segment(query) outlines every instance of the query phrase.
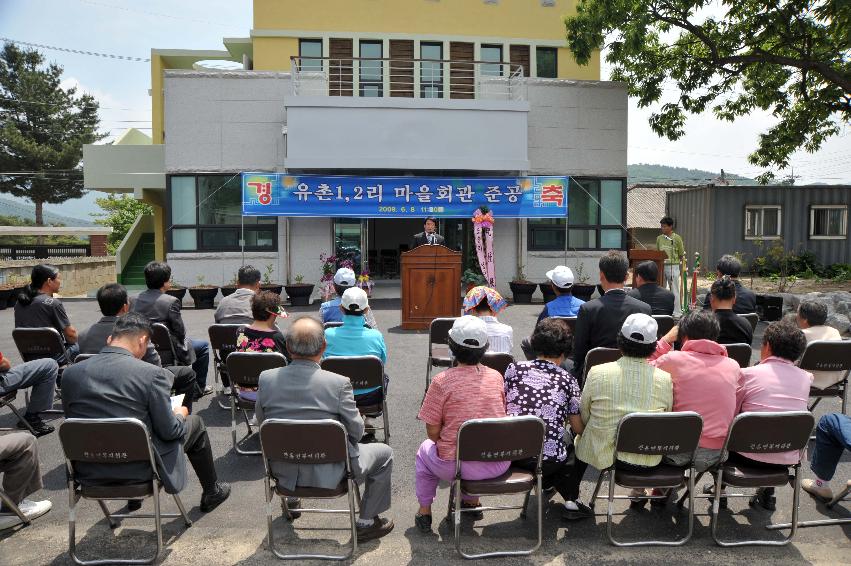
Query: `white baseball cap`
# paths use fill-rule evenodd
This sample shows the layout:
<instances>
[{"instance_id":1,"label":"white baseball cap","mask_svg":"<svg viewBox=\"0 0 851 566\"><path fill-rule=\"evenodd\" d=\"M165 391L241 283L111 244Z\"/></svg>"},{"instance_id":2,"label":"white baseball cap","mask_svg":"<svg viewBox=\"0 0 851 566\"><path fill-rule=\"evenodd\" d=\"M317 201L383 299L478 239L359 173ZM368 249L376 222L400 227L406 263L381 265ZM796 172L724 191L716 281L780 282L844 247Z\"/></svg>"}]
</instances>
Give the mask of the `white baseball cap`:
<instances>
[{"instance_id":1,"label":"white baseball cap","mask_svg":"<svg viewBox=\"0 0 851 566\"><path fill-rule=\"evenodd\" d=\"M657 321L651 316L645 314L637 313L628 316L625 321L622 327L621 332L624 337L632 341L644 344L650 344L657 341L658 325Z\"/></svg>"},{"instance_id":2,"label":"white baseball cap","mask_svg":"<svg viewBox=\"0 0 851 566\"><path fill-rule=\"evenodd\" d=\"M343 267L337 270L332 281L337 285L351 287L355 285L356 279L355 273L352 269Z\"/></svg>"},{"instance_id":3,"label":"white baseball cap","mask_svg":"<svg viewBox=\"0 0 851 566\"><path fill-rule=\"evenodd\" d=\"M572 286L574 282L574 275L571 269L566 266L560 265L545 273L548 279L559 288L564 288Z\"/></svg>"},{"instance_id":4,"label":"white baseball cap","mask_svg":"<svg viewBox=\"0 0 851 566\"><path fill-rule=\"evenodd\" d=\"M341 306L346 309L352 311L364 311L368 306L368 298L366 292L362 289L358 287L351 287L344 292L341 299Z\"/></svg>"},{"instance_id":5,"label":"white baseball cap","mask_svg":"<svg viewBox=\"0 0 851 566\"><path fill-rule=\"evenodd\" d=\"M456 319L448 334L451 339L457 344L477 348L481 348L488 345L488 340L487 327L484 321L475 316L465 315Z\"/></svg>"}]
</instances>

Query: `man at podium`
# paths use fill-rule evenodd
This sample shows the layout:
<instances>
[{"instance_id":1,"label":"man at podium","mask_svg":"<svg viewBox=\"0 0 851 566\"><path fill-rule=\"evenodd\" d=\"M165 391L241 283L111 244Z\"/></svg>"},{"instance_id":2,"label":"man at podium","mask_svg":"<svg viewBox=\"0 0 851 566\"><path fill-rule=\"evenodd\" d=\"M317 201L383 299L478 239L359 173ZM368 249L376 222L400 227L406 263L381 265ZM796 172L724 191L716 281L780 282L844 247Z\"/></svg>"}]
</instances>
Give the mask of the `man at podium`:
<instances>
[{"instance_id":1,"label":"man at podium","mask_svg":"<svg viewBox=\"0 0 851 566\"><path fill-rule=\"evenodd\" d=\"M437 223L436 217L427 217L424 221L424 231L414 235L411 246L411 250L422 245L444 245L444 237L436 233Z\"/></svg>"}]
</instances>

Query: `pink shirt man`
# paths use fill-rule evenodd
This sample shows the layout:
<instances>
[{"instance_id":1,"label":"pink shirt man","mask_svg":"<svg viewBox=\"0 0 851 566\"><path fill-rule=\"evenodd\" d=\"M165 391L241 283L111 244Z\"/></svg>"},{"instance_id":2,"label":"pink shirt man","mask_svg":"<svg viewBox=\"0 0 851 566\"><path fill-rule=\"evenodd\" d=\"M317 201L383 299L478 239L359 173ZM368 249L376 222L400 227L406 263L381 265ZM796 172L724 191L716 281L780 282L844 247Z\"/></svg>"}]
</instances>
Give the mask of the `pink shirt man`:
<instances>
[{"instance_id":1,"label":"pink shirt man","mask_svg":"<svg viewBox=\"0 0 851 566\"><path fill-rule=\"evenodd\" d=\"M740 377L741 371L737 362L728 357L726 348L713 340L687 340L680 351L673 351L671 345L664 340L658 340L656 351L649 359L650 364L670 374L673 382L673 411L694 411L702 416L703 426L699 447L707 449L720 450L724 443L730 425L736 413L736 392Z\"/></svg>"},{"instance_id":2,"label":"pink shirt man","mask_svg":"<svg viewBox=\"0 0 851 566\"><path fill-rule=\"evenodd\" d=\"M775 356L769 356L762 360L759 365L743 369L736 393L737 412L803 411L808 409L809 388L813 380L813 375L795 366L791 361ZM797 450L778 453L742 453L742 455L752 460L774 464L788 465L795 464L800 456Z\"/></svg>"}]
</instances>

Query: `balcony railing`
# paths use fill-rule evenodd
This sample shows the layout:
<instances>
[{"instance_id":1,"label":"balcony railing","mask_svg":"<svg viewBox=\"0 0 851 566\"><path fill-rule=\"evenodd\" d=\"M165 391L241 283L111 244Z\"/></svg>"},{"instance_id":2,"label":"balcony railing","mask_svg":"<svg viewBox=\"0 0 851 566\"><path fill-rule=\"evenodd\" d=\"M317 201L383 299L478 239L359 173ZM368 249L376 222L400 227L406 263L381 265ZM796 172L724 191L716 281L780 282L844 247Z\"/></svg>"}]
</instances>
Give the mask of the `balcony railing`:
<instances>
[{"instance_id":1,"label":"balcony railing","mask_svg":"<svg viewBox=\"0 0 851 566\"><path fill-rule=\"evenodd\" d=\"M292 67L292 86L294 95L319 96L467 99L518 101L527 100L526 84L522 65L503 62L456 60L365 58L291 57Z\"/></svg>"}]
</instances>

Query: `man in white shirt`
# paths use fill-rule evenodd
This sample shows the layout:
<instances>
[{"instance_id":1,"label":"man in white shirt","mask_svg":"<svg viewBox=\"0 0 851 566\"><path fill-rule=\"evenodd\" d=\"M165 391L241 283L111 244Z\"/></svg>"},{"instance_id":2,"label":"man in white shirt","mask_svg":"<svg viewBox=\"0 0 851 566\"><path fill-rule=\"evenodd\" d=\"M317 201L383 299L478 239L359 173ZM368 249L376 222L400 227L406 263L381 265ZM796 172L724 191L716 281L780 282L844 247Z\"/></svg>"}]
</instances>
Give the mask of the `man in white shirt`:
<instances>
[{"instance_id":1,"label":"man in white shirt","mask_svg":"<svg viewBox=\"0 0 851 566\"><path fill-rule=\"evenodd\" d=\"M823 303L811 300L801 301L797 311L796 318L797 324L804 334L808 343L818 340L824 340L833 341L842 340L840 333L835 328L825 325L827 318L827 306ZM814 378L812 386L818 389L824 389L841 381L845 378L846 372L840 371L812 371Z\"/></svg>"}]
</instances>

